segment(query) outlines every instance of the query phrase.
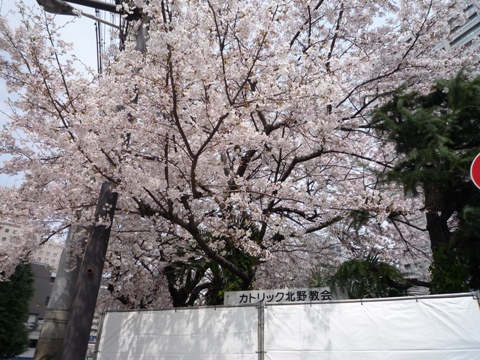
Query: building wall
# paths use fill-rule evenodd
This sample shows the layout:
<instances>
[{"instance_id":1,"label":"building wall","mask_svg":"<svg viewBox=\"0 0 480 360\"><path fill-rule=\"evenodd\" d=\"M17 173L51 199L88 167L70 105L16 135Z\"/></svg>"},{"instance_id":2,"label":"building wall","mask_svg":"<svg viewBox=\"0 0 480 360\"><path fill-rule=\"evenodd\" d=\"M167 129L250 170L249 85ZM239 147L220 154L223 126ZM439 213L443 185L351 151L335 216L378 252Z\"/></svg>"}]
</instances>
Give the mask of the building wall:
<instances>
[{"instance_id":1,"label":"building wall","mask_svg":"<svg viewBox=\"0 0 480 360\"><path fill-rule=\"evenodd\" d=\"M47 265L57 270L59 263L60 257L63 250L63 244L52 242L53 243L48 243L44 245L39 249L33 253L32 258L32 262L34 263Z\"/></svg>"},{"instance_id":2,"label":"building wall","mask_svg":"<svg viewBox=\"0 0 480 360\"><path fill-rule=\"evenodd\" d=\"M50 270L50 268L43 265L37 264L32 264L32 269L34 276L34 284L35 292L33 297L30 302L29 306L29 310L30 314L36 314L39 318L43 319L53 287L53 284L55 279L54 275Z\"/></svg>"},{"instance_id":3,"label":"building wall","mask_svg":"<svg viewBox=\"0 0 480 360\"><path fill-rule=\"evenodd\" d=\"M54 275L51 271L51 268L40 264L32 264L32 270L34 277L34 294L29 304L29 318L26 325L29 331L29 339L30 341L29 346L25 353L21 354L20 357L27 358L32 358L35 351L35 349L40 333L42 327L46 309L48 304L53 287L54 279L55 281Z\"/></svg>"},{"instance_id":4,"label":"building wall","mask_svg":"<svg viewBox=\"0 0 480 360\"><path fill-rule=\"evenodd\" d=\"M480 34L480 2L476 0L469 0L464 2L465 4L465 14L467 18L466 22L462 24L455 24L455 18L450 21L452 27L449 38L444 40L434 48L438 49L442 48L446 50L449 50L453 48L465 46L475 46L475 41L477 41Z\"/></svg>"},{"instance_id":5,"label":"building wall","mask_svg":"<svg viewBox=\"0 0 480 360\"><path fill-rule=\"evenodd\" d=\"M0 222L0 244L5 245L9 245L13 246L18 245L18 239L14 239L16 238L14 237L22 234L21 227L18 226L13 224Z\"/></svg>"},{"instance_id":6,"label":"building wall","mask_svg":"<svg viewBox=\"0 0 480 360\"><path fill-rule=\"evenodd\" d=\"M63 248L63 244L53 240L51 240L38 249L32 253L30 261L36 264L40 264L48 266L55 271L58 268L59 262ZM22 230L21 226L4 222L0 222L0 247L7 246L18 246L22 235Z\"/></svg>"}]
</instances>

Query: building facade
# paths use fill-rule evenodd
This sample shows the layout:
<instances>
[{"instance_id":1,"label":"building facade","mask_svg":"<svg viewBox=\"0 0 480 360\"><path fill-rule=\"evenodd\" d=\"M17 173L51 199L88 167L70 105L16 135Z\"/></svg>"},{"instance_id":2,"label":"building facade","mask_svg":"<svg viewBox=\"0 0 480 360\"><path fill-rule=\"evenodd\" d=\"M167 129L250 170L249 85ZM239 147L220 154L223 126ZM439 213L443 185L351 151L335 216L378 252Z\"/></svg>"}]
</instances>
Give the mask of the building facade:
<instances>
[{"instance_id":1,"label":"building facade","mask_svg":"<svg viewBox=\"0 0 480 360\"><path fill-rule=\"evenodd\" d=\"M58 267L62 251L63 251L63 244L53 240L51 240L43 245L32 253L30 257L30 262L36 264L41 264L49 267L55 271ZM19 246L21 240L22 232L21 226L5 222L0 222L0 247L12 247Z\"/></svg>"},{"instance_id":2,"label":"building facade","mask_svg":"<svg viewBox=\"0 0 480 360\"><path fill-rule=\"evenodd\" d=\"M451 22L452 27L449 38L444 40L436 46L437 49L442 48L449 50L457 47L470 46L476 46L475 42L477 41L480 34L480 2L476 0L465 1L465 13L466 21L462 24L455 24L456 19L452 19Z\"/></svg>"}]
</instances>

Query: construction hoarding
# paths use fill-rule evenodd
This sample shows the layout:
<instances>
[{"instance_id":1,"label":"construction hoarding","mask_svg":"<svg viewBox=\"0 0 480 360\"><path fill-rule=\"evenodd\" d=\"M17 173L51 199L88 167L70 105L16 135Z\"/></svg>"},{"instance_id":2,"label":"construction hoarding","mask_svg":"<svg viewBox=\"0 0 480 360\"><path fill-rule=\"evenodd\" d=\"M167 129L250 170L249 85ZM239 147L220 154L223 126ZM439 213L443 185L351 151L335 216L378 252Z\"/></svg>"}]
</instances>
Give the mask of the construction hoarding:
<instances>
[{"instance_id":1,"label":"construction hoarding","mask_svg":"<svg viewBox=\"0 0 480 360\"><path fill-rule=\"evenodd\" d=\"M98 360L251 360L312 360L317 359L340 360L346 359L361 360L438 360L442 359L455 360L480 359L480 312L477 294L457 294L452 295L411 298L377 299L358 301L339 301L295 304L193 308L170 310L147 311L108 312L104 318L97 354Z\"/></svg>"}]
</instances>

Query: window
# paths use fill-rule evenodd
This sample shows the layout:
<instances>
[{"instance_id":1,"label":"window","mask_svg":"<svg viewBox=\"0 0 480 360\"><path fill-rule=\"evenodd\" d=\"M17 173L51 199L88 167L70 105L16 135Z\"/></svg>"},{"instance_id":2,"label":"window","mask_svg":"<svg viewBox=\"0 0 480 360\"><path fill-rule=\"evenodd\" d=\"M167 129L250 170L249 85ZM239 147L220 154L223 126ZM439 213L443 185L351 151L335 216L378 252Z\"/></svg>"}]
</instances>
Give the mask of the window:
<instances>
[{"instance_id":1,"label":"window","mask_svg":"<svg viewBox=\"0 0 480 360\"><path fill-rule=\"evenodd\" d=\"M48 248L52 248L52 244L48 244Z\"/></svg>"},{"instance_id":2,"label":"window","mask_svg":"<svg viewBox=\"0 0 480 360\"><path fill-rule=\"evenodd\" d=\"M5 228L4 232L7 233L9 233L10 229L9 228Z\"/></svg>"},{"instance_id":3,"label":"window","mask_svg":"<svg viewBox=\"0 0 480 360\"><path fill-rule=\"evenodd\" d=\"M45 259L44 262L46 264L48 264L48 259Z\"/></svg>"},{"instance_id":4,"label":"window","mask_svg":"<svg viewBox=\"0 0 480 360\"><path fill-rule=\"evenodd\" d=\"M55 260L51 260L51 265L54 265L55 264Z\"/></svg>"},{"instance_id":5,"label":"window","mask_svg":"<svg viewBox=\"0 0 480 360\"><path fill-rule=\"evenodd\" d=\"M13 230L13 232L11 233L16 234L17 232L17 230Z\"/></svg>"},{"instance_id":6,"label":"window","mask_svg":"<svg viewBox=\"0 0 480 360\"><path fill-rule=\"evenodd\" d=\"M48 252L47 251L46 256L50 256L50 252Z\"/></svg>"},{"instance_id":7,"label":"window","mask_svg":"<svg viewBox=\"0 0 480 360\"><path fill-rule=\"evenodd\" d=\"M48 305L50 298L50 296L47 296L46 298L45 305Z\"/></svg>"},{"instance_id":8,"label":"window","mask_svg":"<svg viewBox=\"0 0 480 360\"><path fill-rule=\"evenodd\" d=\"M29 330L33 330L34 329L37 318L36 314L29 314L29 316L27 322L27 327Z\"/></svg>"},{"instance_id":9,"label":"window","mask_svg":"<svg viewBox=\"0 0 480 360\"><path fill-rule=\"evenodd\" d=\"M38 339L31 339L30 338L28 347L31 348L35 348L37 347Z\"/></svg>"},{"instance_id":10,"label":"window","mask_svg":"<svg viewBox=\"0 0 480 360\"><path fill-rule=\"evenodd\" d=\"M53 257L57 257L57 253L55 253L54 252Z\"/></svg>"},{"instance_id":11,"label":"window","mask_svg":"<svg viewBox=\"0 0 480 360\"><path fill-rule=\"evenodd\" d=\"M39 256L37 259L38 262L41 262L41 258Z\"/></svg>"},{"instance_id":12,"label":"window","mask_svg":"<svg viewBox=\"0 0 480 360\"><path fill-rule=\"evenodd\" d=\"M6 241L6 237L2 237L2 241Z\"/></svg>"},{"instance_id":13,"label":"window","mask_svg":"<svg viewBox=\"0 0 480 360\"><path fill-rule=\"evenodd\" d=\"M43 255L43 251L39 251L39 255Z\"/></svg>"}]
</instances>

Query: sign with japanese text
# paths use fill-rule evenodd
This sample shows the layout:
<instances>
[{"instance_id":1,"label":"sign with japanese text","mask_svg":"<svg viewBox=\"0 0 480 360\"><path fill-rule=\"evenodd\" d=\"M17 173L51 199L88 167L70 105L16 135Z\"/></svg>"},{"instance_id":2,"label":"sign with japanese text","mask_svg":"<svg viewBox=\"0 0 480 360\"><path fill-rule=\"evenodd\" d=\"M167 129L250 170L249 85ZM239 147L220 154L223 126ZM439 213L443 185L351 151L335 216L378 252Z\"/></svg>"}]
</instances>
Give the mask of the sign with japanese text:
<instances>
[{"instance_id":1,"label":"sign with japanese text","mask_svg":"<svg viewBox=\"0 0 480 360\"><path fill-rule=\"evenodd\" d=\"M233 292L226 292L224 298L224 305L235 305L256 304L259 302L264 302L265 304L294 303L305 303L327 301L332 300L332 294L329 287L324 287L320 288L304 288L290 289L268 290L241 291Z\"/></svg>"}]
</instances>

